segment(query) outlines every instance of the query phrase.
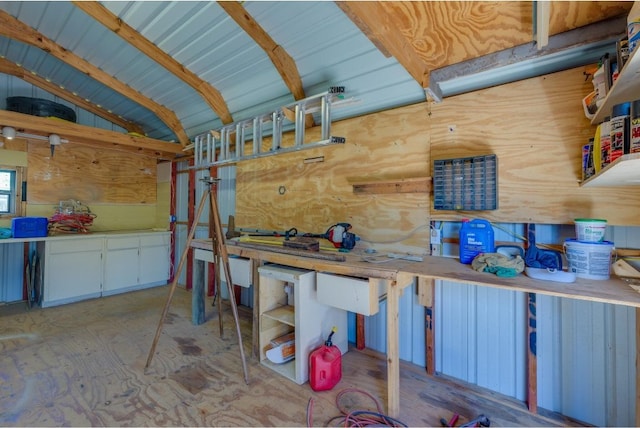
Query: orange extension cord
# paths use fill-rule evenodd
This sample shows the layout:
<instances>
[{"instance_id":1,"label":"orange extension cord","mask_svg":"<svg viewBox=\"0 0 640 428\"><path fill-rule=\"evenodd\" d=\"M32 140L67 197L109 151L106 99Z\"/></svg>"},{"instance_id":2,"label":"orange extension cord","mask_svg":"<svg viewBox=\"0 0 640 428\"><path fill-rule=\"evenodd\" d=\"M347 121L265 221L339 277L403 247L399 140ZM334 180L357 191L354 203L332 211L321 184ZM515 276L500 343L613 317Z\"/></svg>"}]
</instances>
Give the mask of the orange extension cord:
<instances>
[{"instance_id":1,"label":"orange extension cord","mask_svg":"<svg viewBox=\"0 0 640 428\"><path fill-rule=\"evenodd\" d=\"M88 227L91 226L96 215L91 213L75 213L69 214L55 213L49 220L49 233L89 233Z\"/></svg>"},{"instance_id":2,"label":"orange extension cord","mask_svg":"<svg viewBox=\"0 0 640 428\"><path fill-rule=\"evenodd\" d=\"M338 393L336 397L336 405L340 411L341 415L333 417L327 424L327 426L334 421L339 420L340 426L349 427L360 427L373 426L380 427L384 426L393 427L406 427L407 425L400 421L382 413L382 407L376 398L365 391L355 388L345 388ZM377 411L361 410L355 410L347 411L341 404L341 398L348 393L357 393L365 395L373 401ZM307 407L307 427L313 427L313 397L310 397Z\"/></svg>"}]
</instances>

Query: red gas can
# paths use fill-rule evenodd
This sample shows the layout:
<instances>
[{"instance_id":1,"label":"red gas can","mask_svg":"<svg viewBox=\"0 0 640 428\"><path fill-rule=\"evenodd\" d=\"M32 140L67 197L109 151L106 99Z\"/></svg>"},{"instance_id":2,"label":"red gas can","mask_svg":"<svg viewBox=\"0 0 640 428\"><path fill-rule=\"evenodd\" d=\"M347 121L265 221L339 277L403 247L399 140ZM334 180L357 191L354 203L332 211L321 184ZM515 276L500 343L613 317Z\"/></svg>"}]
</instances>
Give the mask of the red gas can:
<instances>
[{"instance_id":1,"label":"red gas can","mask_svg":"<svg viewBox=\"0 0 640 428\"><path fill-rule=\"evenodd\" d=\"M336 330L334 327L324 345L309 354L309 381L311 388L315 391L331 390L341 379L342 374L341 357L341 351L337 346L333 345L331 339Z\"/></svg>"}]
</instances>

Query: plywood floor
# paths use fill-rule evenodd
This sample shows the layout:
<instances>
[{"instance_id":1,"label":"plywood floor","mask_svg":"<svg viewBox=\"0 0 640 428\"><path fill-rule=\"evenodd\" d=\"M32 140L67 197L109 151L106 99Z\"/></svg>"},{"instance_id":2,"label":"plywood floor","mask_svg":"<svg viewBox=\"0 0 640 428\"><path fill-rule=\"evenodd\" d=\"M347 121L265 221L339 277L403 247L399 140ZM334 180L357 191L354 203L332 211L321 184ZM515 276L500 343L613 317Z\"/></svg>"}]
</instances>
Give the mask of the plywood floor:
<instances>
[{"instance_id":1,"label":"plywood floor","mask_svg":"<svg viewBox=\"0 0 640 428\"><path fill-rule=\"evenodd\" d=\"M299 386L264 367L251 354L251 315L248 309L240 311L250 383L245 385L231 310L227 306L224 312L225 338L219 338L216 308L208 304L206 324L193 327L190 315L191 294L181 289L176 291L151 367L145 373L144 365L168 291L167 286L151 289L52 308L27 310L24 304L0 307L0 425L7 426L306 426L308 401L313 398L312 422L314 426L325 426L340 413L335 401L337 394L350 387L365 391L384 403L386 396L386 368L384 359L369 352L349 351L343 358L343 379L332 391L313 392L308 384ZM401 414L398 419L409 426L440 426L440 417L449 418L455 412L461 415L459 424L482 413L490 418L492 426L564 426L577 424L553 414L531 415L520 402L442 378L425 376L423 369L404 363L401 370ZM349 392L343 396L342 404L346 409L375 410L373 403L364 395Z\"/></svg>"}]
</instances>

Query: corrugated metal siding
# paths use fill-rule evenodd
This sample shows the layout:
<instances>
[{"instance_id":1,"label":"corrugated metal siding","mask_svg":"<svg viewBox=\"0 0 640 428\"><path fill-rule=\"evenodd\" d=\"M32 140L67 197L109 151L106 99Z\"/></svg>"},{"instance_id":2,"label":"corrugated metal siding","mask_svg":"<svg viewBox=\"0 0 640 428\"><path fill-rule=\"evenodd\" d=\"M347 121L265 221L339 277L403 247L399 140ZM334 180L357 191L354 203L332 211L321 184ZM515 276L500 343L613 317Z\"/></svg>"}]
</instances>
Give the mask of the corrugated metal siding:
<instances>
[{"instance_id":1,"label":"corrugated metal siding","mask_svg":"<svg viewBox=\"0 0 640 428\"><path fill-rule=\"evenodd\" d=\"M635 335L635 308L544 296L538 296L537 302L538 324L538 405L599 426L635 426L635 380L636 376L635 359L636 340Z\"/></svg>"},{"instance_id":2,"label":"corrugated metal siding","mask_svg":"<svg viewBox=\"0 0 640 428\"><path fill-rule=\"evenodd\" d=\"M0 271L0 302L10 303L11 302L21 301L23 298L23 276L24 254L24 246L20 243L0 243L0 265L2 268Z\"/></svg>"},{"instance_id":3,"label":"corrugated metal siding","mask_svg":"<svg viewBox=\"0 0 640 428\"><path fill-rule=\"evenodd\" d=\"M526 303L524 294L507 290L476 286L445 281L438 281L436 287L435 324L436 328L436 371L523 400L525 396L526 363L525 358L525 329Z\"/></svg>"},{"instance_id":4,"label":"corrugated metal siding","mask_svg":"<svg viewBox=\"0 0 640 428\"><path fill-rule=\"evenodd\" d=\"M607 426L633 426L635 422L635 308L537 295L537 328L538 406L554 410L588 423ZM436 371L521 400L526 400L527 304L528 294L501 289L437 281L435 302ZM406 308L408 290L401 301L401 359L424 366L424 315L424 309L414 300L412 307ZM382 352L386 351L386 301L379 314L366 318L366 343L368 347ZM574 236L574 227L570 225L536 225L537 243L559 243ZM628 248L638 248L638 228L609 227L606 238ZM517 241L524 233L524 224L499 224L494 226L496 241ZM460 223L444 223L444 237L457 237ZM458 245L445 244L443 253L457 257ZM351 331L350 340L355 340L355 332ZM349 320L355 324L355 316Z\"/></svg>"},{"instance_id":5,"label":"corrugated metal siding","mask_svg":"<svg viewBox=\"0 0 640 428\"><path fill-rule=\"evenodd\" d=\"M0 82L3 82L0 86L0 109L6 110L6 98L16 96L38 98L47 100L61 104L71 108L76 112L76 123L88 126L111 130L117 132L126 132L126 130L98 116L70 103L65 100L51 94L16 77L2 74L0 72Z\"/></svg>"},{"instance_id":6,"label":"corrugated metal siding","mask_svg":"<svg viewBox=\"0 0 640 428\"><path fill-rule=\"evenodd\" d=\"M417 287L415 283L405 289L399 301L399 328L400 332L399 339L399 354L401 359L424 367L426 363L425 354L425 308L418 304ZM380 304L379 312L375 315L365 317L365 341L367 348L386 353L387 345L386 339L387 335L386 325L387 315L387 303L385 299ZM349 340L355 343L355 316L349 319Z\"/></svg>"}]
</instances>

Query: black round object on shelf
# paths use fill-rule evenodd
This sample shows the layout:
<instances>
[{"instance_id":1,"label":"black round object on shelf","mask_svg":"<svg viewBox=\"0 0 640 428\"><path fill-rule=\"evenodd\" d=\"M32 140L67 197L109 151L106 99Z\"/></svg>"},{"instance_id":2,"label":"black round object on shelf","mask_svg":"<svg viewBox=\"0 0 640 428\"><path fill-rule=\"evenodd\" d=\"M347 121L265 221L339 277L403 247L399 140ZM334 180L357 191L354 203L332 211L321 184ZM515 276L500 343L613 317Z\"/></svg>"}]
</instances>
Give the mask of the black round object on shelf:
<instances>
[{"instance_id":1,"label":"black round object on shelf","mask_svg":"<svg viewBox=\"0 0 640 428\"><path fill-rule=\"evenodd\" d=\"M42 117L54 117L73 122L76 122L76 115L73 109L64 105L44 99L27 97L7 97L6 100L7 106L7 110Z\"/></svg>"}]
</instances>

